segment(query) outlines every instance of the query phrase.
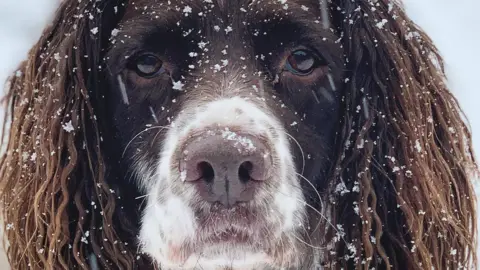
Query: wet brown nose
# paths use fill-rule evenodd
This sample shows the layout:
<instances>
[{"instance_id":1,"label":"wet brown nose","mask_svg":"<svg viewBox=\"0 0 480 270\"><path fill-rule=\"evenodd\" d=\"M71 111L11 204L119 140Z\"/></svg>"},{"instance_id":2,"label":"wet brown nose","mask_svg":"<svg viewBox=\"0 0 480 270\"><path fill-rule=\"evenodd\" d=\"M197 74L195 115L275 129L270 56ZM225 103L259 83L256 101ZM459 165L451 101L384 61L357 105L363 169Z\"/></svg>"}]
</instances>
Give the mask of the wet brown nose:
<instances>
[{"instance_id":1,"label":"wet brown nose","mask_svg":"<svg viewBox=\"0 0 480 270\"><path fill-rule=\"evenodd\" d=\"M183 148L182 158L180 162L180 172L182 180L189 183L195 183L198 189L200 196L205 200L211 202L218 202L227 207L231 207L240 202L246 202L252 200L255 194L255 190L263 181L268 179L272 166L272 161L269 147L259 139L253 136L243 135L228 131L217 134L207 133L197 137L187 143Z\"/></svg>"}]
</instances>

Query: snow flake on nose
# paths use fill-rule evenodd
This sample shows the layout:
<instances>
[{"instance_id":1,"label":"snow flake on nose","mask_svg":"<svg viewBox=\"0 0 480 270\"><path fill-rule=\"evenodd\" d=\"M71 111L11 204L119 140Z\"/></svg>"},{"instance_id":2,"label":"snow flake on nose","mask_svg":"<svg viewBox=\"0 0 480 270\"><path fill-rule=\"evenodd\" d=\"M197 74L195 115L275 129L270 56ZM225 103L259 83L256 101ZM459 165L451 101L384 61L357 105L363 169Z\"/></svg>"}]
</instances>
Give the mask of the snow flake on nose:
<instances>
[{"instance_id":1,"label":"snow flake on nose","mask_svg":"<svg viewBox=\"0 0 480 270\"><path fill-rule=\"evenodd\" d=\"M225 140L234 142L234 146L237 147L238 151L241 152L245 151L250 152L252 152L256 150L256 148L254 144L251 139L248 138L240 135L235 132L232 131L227 128L225 128L222 132L222 136Z\"/></svg>"}]
</instances>

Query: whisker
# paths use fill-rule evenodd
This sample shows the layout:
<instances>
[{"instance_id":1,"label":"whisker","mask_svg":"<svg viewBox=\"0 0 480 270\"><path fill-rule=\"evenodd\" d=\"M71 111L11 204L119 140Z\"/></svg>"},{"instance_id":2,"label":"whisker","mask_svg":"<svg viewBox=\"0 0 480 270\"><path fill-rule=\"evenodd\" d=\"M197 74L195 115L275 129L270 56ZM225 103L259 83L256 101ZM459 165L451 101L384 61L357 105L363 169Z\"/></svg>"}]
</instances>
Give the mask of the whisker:
<instances>
[{"instance_id":1,"label":"whisker","mask_svg":"<svg viewBox=\"0 0 480 270\"><path fill-rule=\"evenodd\" d=\"M282 256L281 261L283 261L283 257L285 252L284 252L286 248L286 243L285 245L284 238L282 237L280 237L280 244L279 248L283 251L281 252ZM276 219L278 224L282 224L282 220L279 215L276 211L270 211L270 214L271 212L273 218ZM274 235L272 231L269 227L266 227L266 230L272 235ZM266 209L267 211L269 210L267 209Z\"/></svg>"},{"instance_id":2,"label":"whisker","mask_svg":"<svg viewBox=\"0 0 480 270\"><path fill-rule=\"evenodd\" d=\"M302 243L307 246L313 249L322 250L324 250L328 248L326 247L320 247L312 245L306 242L302 239L295 235L294 236L295 238Z\"/></svg>"},{"instance_id":3,"label":"whisker","mask_svg":"<svg viewBox=\"0 0 480 270\"><path fill-rule=\"evenodd\" d=\"M331 222L326 216L317 209L308 203L304 200L301 200L297 198L294 199L303 204L311 209L323 219L327 224L328 225L332 227L334 231L338 233L338 234L344 242L345 244L349 244L348 243L341 234L341 233ZM276 191L281 193L282 194L290 198L291 198L291 196L290 194L286 194L280 191Z\"/></svg>"},{"instance_id":4,"label":"whisker","mask_svg":"<svg viewBox=\"0 0 480 270\"><path fill-rule=\"evenodd\" d=\"M135 196L135 200L147 197L153 194L154 193L151 193L143 195L136 197Z\"/></svg>"},{"instance_id":5,"label":"whisker","mask_svg":"<svg viewBox=\"0 0 480 270\"><path fill-rule=\"evenodd\" d=\"M323 202L322 198L320 194L312 182L302 175L297 173L295 173L299 176L304 180L312 187L316 194L318 198L321 205L321 209L323 209ZM317 225L313 231L311 232L314 233L318 229L320 224L317 224Z\"/></svg>"},{"instance_id":6,"label":"whisker","mask_svg":"<svg viewBox=\"0 0 480 270\"><path fill-rule=\"evenodd\" d=\"M301 152L302 158L302 167L301 174L305 173L304 172L305 164L306 163L305 161L305 157L304 152L299 142L291 135L287 132L284 133L291 138L297 145L299 148Z\"/></svg>"},{"instance_id":7,"label":"whisker","mask_svg":"<svg viewBox=\"0 0 480 270\"><path fill-rule=\"evenodd\" d=\"M345 244L348 244L346 240L341 236L341 232L334 226L329 219L314 207L309 204L305 201L302 201L297 199L297 201L298 201L305 204L306 206L310 208L324 219L328 225L330 225L334 230L336 232L340 235L342 240L343 240Z\"/></svg>"},{"instance_id":8,"label":"whisker","mask_svg":"<svg viewBox=\"0 0 480 270\"><path fill-rule=\"evenodd\" d=\"M152 141L152 146L153 144L154 141L155 143L155 140L159 134L160 134L163 129L159 129L157 133L155 135Z\"/></svg>"},{"instance_id":9,"label":"whisker","mask_svg":"<svg viewBox=\"0 0 480 270\"><path fill-rule=\"evenodd\" d=\"M127 149L132 142L139 136L143 133L150 130L160 128L160 129L169 128L166 126L154 126L147 128L141 131L134 136L129 142L125 148L123 152L121 157L123 158Z\"/></svg>"}]
</instances>

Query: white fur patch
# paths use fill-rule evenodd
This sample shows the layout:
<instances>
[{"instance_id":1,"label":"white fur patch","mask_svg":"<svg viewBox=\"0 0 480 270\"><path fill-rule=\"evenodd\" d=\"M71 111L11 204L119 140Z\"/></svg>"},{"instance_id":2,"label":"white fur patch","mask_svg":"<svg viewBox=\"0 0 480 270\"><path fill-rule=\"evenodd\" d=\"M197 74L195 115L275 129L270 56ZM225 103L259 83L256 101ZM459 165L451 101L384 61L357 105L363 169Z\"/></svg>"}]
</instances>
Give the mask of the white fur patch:
<instances>
[{"instance_id":1,"label":"white fur patch","mask_svg":"<svg viewBox=\"0 0 480 270\"><path fill-rule=\"evenodd\" d=\"M193 210L189 204L195 195L185 186L181 196L174 194L172 187L178 187L185 184L182 180L179 172L172 171L172 158L179 149L179 143L190 135L192 131L207 131L212 128L227 128L233 126L237 129L248 131L251 136L260 135L268 138L278 159L277 170L276 174L279 179L275 179L278 184L276 194L271 194L271 206L264 209L267 221L276 224L275 235L279 237L290 234L295 234L295 230L304 223L305 209L303 203L304 199L297 178L289 143L284 129L277 119L262 110L249 101L238 97L214 101L200 106L195 106L190 110L186 109L174 120L175 124L168 130L161 152L161 156L154 176L143 179L141 183L149 194L147 198L147 204L142 220L140 239L143 251L150 255L163 269L193 269L198 266L208 269L218 269L227 266L237 269L262 269L272 266L273 260L263 251L255 250L248 246L233 246L207 245L186 255L174 248L181 248L184 243L194 243L199 227ZM271 133L271 129L276 130L275 140ZM146 168L138 168L145 172Z\"/></svg>"}]
</instances>

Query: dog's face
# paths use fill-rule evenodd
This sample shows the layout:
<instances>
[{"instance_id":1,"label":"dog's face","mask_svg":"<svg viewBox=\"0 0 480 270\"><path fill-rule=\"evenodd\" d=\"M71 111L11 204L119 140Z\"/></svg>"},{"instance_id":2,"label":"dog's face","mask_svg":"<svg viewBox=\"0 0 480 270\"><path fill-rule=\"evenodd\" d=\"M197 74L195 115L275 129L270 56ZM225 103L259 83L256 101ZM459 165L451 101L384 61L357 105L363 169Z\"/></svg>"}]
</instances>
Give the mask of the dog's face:
<instances>
[{"instance_id":1,"label":"dog's face","mask_svg":"<svg viewBox=\"0 0 480 270\"><path fill-rule=\"evenodd\" d=\"M139 237L143 251L150 255L163 269L177 268L192 269L199 265L205 269L230 268L236 269L297 268L313 262L312 246L321 245L324 228L318 227L322 215L314 210L322 202L318 191L327 183L324 174L328 167L337 123L341 92L340 85L343 67L342 51L334 30L324 28L319 1L195 1L142 1L131 3L119 27L113 33L112 46L107 55L109 74L108 108L116 131L116 140L123 151L123 163L135 173L137 186L145 193L146 206L143 210Z\"/></svg>"},{"instance_id":2,"label":"dog's face","mask_svg":"<svg viewBox=\"0 0 480 270\"><path fill-rule=\"evenodd\" d=\"M311 0L111 0L77 1L63 1L54 19L8 84L9 135L5 153L0 159L0 201L9 261L14 269L68 269L77 267L137 269L284 269L355 268L410 269L475 268L476 210L470 172L477 172L469 132L455 98L445 84L441 58L430 38L406 16L399 1Z\"/></svg>"}]
</instances>

